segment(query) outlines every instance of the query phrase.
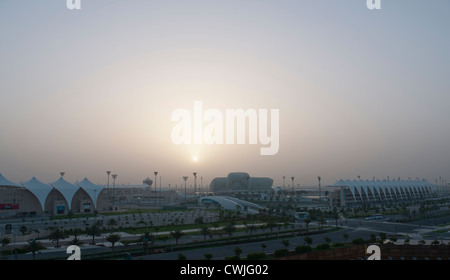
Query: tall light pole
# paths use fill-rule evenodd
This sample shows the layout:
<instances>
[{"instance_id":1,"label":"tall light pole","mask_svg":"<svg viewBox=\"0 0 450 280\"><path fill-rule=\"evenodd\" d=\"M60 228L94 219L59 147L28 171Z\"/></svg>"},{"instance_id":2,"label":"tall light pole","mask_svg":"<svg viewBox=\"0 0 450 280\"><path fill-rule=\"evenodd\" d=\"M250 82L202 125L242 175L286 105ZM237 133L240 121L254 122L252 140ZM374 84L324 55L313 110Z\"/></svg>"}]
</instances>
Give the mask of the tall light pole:
<instances>
[{"instance_id":1,"label":"tall light pole","mask_svg":"<svg viewBox=\"0 0 450 280\"><path fill-rule=\"evenodd\" d=\"M115 179L117 178L117 174L112 174L113 182L113 212L115 209Z\"/></svg>"},{"instance_id":2,"label":"tall light pole","mask_svg":"<svg viewBox=\"0 0 450 280\"><path fill-rule=\"evenodd\" d=\"M108 188L109 186L109 178L111 171L106 171L106 172L108 176L107 183Z\"/></svg>"},{"instance_id":3,"label":"tall light pole","mask_svg":"<svg viewBox=\"0 0 450 280\"><path fill-rule=\"evenodd\" d=\"M183 176L183 177L185 184L185 202L187 199L186 184L186 182L188 178L188 176Z\"/></svg>"},{"instance_id":4,"label":"tall light pole","mask_svg":"<svg viewBox=\"0 0 450 280\"><path fill-rule=\"evenodd\" d=\"M194 178L194 197L196 197L196 186L197 176L197 172L193 172Z\"/></svg>"},{"instance_id":5,"label":"tall light pole","mask_svg":"<svg viewBox=\"0 0 450 280\"><path fill-rule=\"evenodd\" d=\"M283 190L285 190L285 176L281 177L283 178Z\"/></svg>"},{"instance_id":6,"label":"tall light pole","mask_svg":"<svg viewBox=\"0 0 450 280\"><path fill-rule=\"evenodd\" d=\"M291 177L292 183L292 188L293 196L295 193L295 189L294 185L295 187L294 182L294 177L293 176Z\"/></svg>"},{"instance_id":7,"label":"tall light pole","mask_svg":"<svg viewBox=\"0 0 450 280\"><path fill-rule=\"evenodd\" d=\"M321 178L322 177L318 176L319 188L319 200L321 200L321 183L320 185Z\"/></svg>"},{"instance_id":8,"label":"tall light pole","mask_svg":"<svg viewBox=\"0 0 450 280\"><path fill-rule=\"evenodd\" d=\"M154 172L155 178L155 206L156 204L156 196L157 184L156 179L157 181L157 176L158 172L156 171Z\"/></svg>"}]
</instances>

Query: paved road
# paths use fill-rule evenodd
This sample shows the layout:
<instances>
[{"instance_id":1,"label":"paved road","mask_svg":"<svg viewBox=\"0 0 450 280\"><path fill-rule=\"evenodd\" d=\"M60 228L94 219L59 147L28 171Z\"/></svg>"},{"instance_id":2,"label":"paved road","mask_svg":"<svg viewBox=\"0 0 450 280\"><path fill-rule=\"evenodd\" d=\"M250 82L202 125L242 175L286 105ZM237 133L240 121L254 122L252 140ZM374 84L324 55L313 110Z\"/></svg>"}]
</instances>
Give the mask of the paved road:
<instances>
[{"instance_id":1,"label":"paved road","mask_svg":"<svg viewBox=\"0 0 450 280\"><path fill-rule=\"evenodd\" d=\"M331 239L331 243L350 241L358 238L369 239L371 234L376 234L378 238L380 232L384 232L388 235L397 235L408 236L411 240L410 244L414 244L423 239L427 239L422 236L443 227L436 227L436 225L450 222L450 217L431 219L427 221L400 224L381 220L373 220L369 221L362 219L341 220L337 223L342 229L336 232L312 235L310 236L313 240L312 247L325 242L324 238L327 237ZM205 248L188 250L179 252L170 252L137 257L137 259L152 260L177 260L180 252L186 256L188 260L199 260L204 259L204 255L208 253L213 255L213 259L222 259L235 254L234 250L237 246L243 250L241 256L245 256L251 252L259 252L263 251L261 244L265 243L267 247L263 250L267 253L272 253L277 249L283 248L282 239L259 242L244 243L237 245L229 245L211 248ZM68 256L65 252L65 248L58 248L35 255L37 259L61 256ZM106 247L88 246L82 248L83 253L100 252L106 252L111 250L108 243L105 243ZM297 245L305 244L303 237L286 238L289 242L288 250L294 250ZM199 235L187 235L180 239L179 243L191 243L195 240L203 240L203 236ZM450 236L442 236L435 234L428 238L428 242L437 239L450 240ZM9 259L32 259L31 254L26 255L10 256ZM135 238L137 237L121 233L126 238ZM327 225L335 226L335 221L328 221ZM233 236L247 234L244 232L236 232ZM348 234L348 239L344 241L344 234ZM318 225L311 222L310 228ZM96 241L101 243L102 239L96 238ZM166 243L170 247L172 241ZM450 229L449 225L446 229ZM162 232L159 234L167 234Z\"/></svg>"}]
</instances>

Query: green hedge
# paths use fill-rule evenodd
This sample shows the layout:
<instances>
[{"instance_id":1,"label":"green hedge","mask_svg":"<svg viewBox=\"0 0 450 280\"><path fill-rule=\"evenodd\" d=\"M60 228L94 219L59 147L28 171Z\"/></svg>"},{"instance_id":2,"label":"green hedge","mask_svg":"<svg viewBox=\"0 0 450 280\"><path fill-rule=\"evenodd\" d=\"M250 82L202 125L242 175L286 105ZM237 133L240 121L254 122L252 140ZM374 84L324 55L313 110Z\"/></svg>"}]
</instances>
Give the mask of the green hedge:
<instances>
[{"instance_id":1,"label":"green hedge","mask_svg":"<svg viewBox=\"0 0 450 280\"><path fill-rule=\"evenodd\" d=\"M300 245L296 247L295 250L296 253L299 254L311 252L311 250L312 250L310 246L304 245Z\"/></svg>"},{"instance_id":2,"label":"green hedge","mask_svg":"<svg viewBox=\"0 0 450 280\"><path fill-rule=\"evenodd\" d=\"M247 259L250 260L260 260L265 259L266 255L264 252L251 252L253 253L248 253L247 255Z\"/></svg>"},{"instance_id":3,"label":"green hedge","mask_svg":"<svg viewBox=\"0 0 450 280\"><path fill-rule=\"evenodd\" d=\"M279 249L275 250L274 255L277 257L283 257L288 255L289 254L289 250L284 248L283 249Z\"/></svg>"}]
</instances>

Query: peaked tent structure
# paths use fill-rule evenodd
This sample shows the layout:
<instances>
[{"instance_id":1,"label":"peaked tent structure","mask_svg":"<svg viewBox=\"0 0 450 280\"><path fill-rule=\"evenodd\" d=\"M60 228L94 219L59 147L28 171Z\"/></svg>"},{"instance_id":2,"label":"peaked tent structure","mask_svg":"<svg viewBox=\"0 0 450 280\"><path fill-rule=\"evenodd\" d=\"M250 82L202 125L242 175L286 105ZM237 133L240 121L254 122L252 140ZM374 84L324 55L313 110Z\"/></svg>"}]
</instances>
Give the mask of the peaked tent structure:
<instances>
[{"instance_id":1,"label":"peaked tent structure","mask_svg":"<svg viewBox=\"0 0 450 280\"><path fill-rule=\"evenodd\" d=\"M21 185L19 184L17 184L7 179L0 173L0 186L11 187L21 187Z\"/></svg>"},{"instance_id":2,"label":"peaked tent structure","mask_svg":"<svg viewBox=\"0 0 450 280\"><path fill-rule=\"evenodd\" d=\"M53 187L40 181L35 177L32 178L32 179L24 183L23 182L23 186L31 192L38 200L42 208L43 212L45 208L45 203L46 199L51 191L53 190Z\"/></svg>"},{"instance_id":3,"label":"peaked tent structure","mask_svg":"<svg viewBox=\"0 0 450 280\"><path fill-rule=\"evenodd\" d=\"M54 182L49 185L51 185L62 194L70 208L71 206L72 200L76 192L78 191L80 187L76 185L70 183L65 180L64 180L62 176L61 178Z\"/></svg>"},{"instance_id":4,"label":"peaked tent structure","mask_svg":"<svg viewBox=\"0 0 450 280\"><path fill-rule=\"evenodd\" d=\"M86 178L81 181L82 182L77 183L77 185L87 192L90 197L94 203L96 209L98 206L97 201L101 191L106 188L104 187L106 186L98 185L94 184L91 182Z\"/></svg>"}]
</instances>

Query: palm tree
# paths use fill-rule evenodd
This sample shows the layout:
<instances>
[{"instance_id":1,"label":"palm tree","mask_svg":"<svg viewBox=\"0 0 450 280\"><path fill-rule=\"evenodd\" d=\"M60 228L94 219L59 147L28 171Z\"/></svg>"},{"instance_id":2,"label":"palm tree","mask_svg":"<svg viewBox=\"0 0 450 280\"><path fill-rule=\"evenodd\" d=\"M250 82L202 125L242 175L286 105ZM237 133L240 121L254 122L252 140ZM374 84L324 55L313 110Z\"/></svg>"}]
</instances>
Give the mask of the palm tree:
<instances>
[{"instance_id":1,"label":"palm tree","mask_svg":"<svg viewBox=\"0 0 450 280\"><path fill-rule=\"evenodd\" d=\"M32 252L33 261L34 259L35 261L35 253L39 251L39 250L43 248L43 247L40 242L36 241L36 240L34 237L33 239L28 241L28 245L26 246L26 250L28 250Z\"/></svg>"},{"instance_id":2,"label":"palm tree","mask_svg":"<svg viewBox=\"0 0 450 280\"><path fill-rule=\"evenodd\" d=\"M253 233L253 231L257 229L257 226L253 224L248 224L250 225L246 225L247 228L250 232L251 237Z\"/></svg>"},{"instance_id":3,"label":"palm tree","mask_svg":"<svg viewBox=\"0 0 450 280\"><path fill-rule=\"evenodd\" d=\"M1 246L1 251L0 256L2 256L4 247L8 245L11 241L11 239L7 237L5 237L0 240Z\"/></svg>"},{"instance_id":4,"label":"palm tree","mask_svg":"<svg viewBox=\"0 0 450 280\"><path fill-rule=\"evenodd\" d=\"M346 233L343 234L344 242L346 243L349 237L350 236Z\"/></svg>"},{"instance_id":5,"label":"palm tree","mask_svg":"<svg viewBox=\"0 0 450 280\"><path fill-rule=\"evenodd\" d=\"M234 225L233 224L229 224L222 229L228 234L229 238L230 239L232 235L232 234L236 229Z\"/></svg>"},{"instance_id":6,"label":"palm tree","mask_svg":"<svg viewBox=\"0 0 450 280\"><path fill-rule=\"evenodd\" d=\"M284 238L281 242L285 247L287 250L287 246L288 247L290 243L289 240L285 239Z\"/></svg>"},{"instance_id":7,"label":"palm tree","mask_svg":"<svg viewBox=\"0 0 450 280\"><path fill-rule=\"evenodd\" d=\"M270 229L271 233L273 233L273 227L274 229L277 225L278 224L273 221L274 220L270 220L266 225L266 227Z\"/></svg>"},{"instance_id":8,"label":"palm tree","mask_svg":"<svg viewBox=\"0 0 450 280\"><path fill-rule=\"evenodd\" d=\"M71 241L69 241L68 245L73 245L80 246L84 243L75 236Z\"/></svg>"},{"instance_id":9,"label":"palm tree","mask_svg":"<svg viewBox=\"0 0 450 280\"><path fill-rule=\"evenodd\" d=\"M53 242L56 241L56 248L58 248L60 247L59 242L60 239L63 239L67 237L66 233L62 229L58 228L55 229L54 228L50 234L49 239L49 240Z\"/></svg>"},{"instance_id":10,"label":"palm tree","mask_svg":"<svg viewBox=\"0 0 450 280\"><path fill-rule=\"evenodd\" d=\"M148 232L145 232L143 236L142 236L144 251L145 254L147 254L148 245L150 242L151 244L154 238L154 235Z\"/></svg>"},{"instance_id":11,"label":"palm tree","mask_svg":"<svg viewBox=\"0 0 450 280\"><path fill-rule=\"evenodd\" d=\"M184 234L182 230L180 229L175 229L174 231L170 232L170 236L176 240L176 244L178 245L179 238L181 238Z\"/></svg>"},{"instance_id":12,"label":"palm tree","mask_svg":"<svg viewBox=\"0 0 450 280\"><path fill-rule=\"evenodd\" d=\"M75 228L71 230L71 234L73 234L75 238L79 237L77 236L83 231L79 228Z\"/></svg>"},{"instance_id":13,"label":"palm tree","mask_svg":"<svg viewBox=\"0 0 450 280\"><path fill-rule=\"evenodd\" d=\"M333 211L333 218L335 221L335 227L337 227L339 218L339 213L337 211Z\"/></svg>"},{"instance_id":14,"label":"palm tree","mask_svg":"<svg viewBox=\"0 0 450 280\"><path fill-rule=\"evenodd\" d=\"M239 259L240 259L240 256L242 252L242 249L239 247L235 247L234 251L235 253L236 258Z\"/></svg>"},{"instance_id":15,"label":"palm tree","mask_svg":"<svg viewBox=\"0 0 450 280\"><path fill-rule=\"evenodd\" d=\"M311 245L313 241L312 238L309 237L305 237L304 240L308 245L309 247Z\"/></svg>"},{"instance_id":16,"label":"palm tree","mask_svg":"<svg viewBox=\"0 0 450 280\"><path fill-rule=\"evenodd\" d=\"M112 233L114 229L115 228L112 228L118 224L117 220L116 220L113 218L112 218L108 220L107 225L110 227L111 231Z\"/></svg>"},{"instance_id":17,"label":"palm tree","mask_svg":"<svg viewBox=\"0 0 450 280\"><path fill-rule=\"evenodd\" d=\"M261 246L264 254L265 251L265 248L268 246L264 243L261 243Z\"/></svg>"},{"instance_id":18,"label":"palm tree","mask_svg":"<svg viewBox=\"0 0 450 280\"><path fill-rule=\"evenodd\" d=\"M204 237L204 241L206 241L206 236L209 235L210 235L211 231L208 227L204 226L203 226L200 231L201 233Z\"/></svg>"},{"instance_id":19,"label":"palm tree","mask_svg":"<svg viewBox=\"0 0 450 280\"><path fill-rule=\"evenodd\" d=\"M95 237L99 237L101 236L101 232L100 227L96 224L93 225L87 229L87 235L85 236L92 236L92 245L95 245Z\"/></svg>"},{"instance_id":20,"label":"palm tree","mask_svg":"<svg viewBox=\"0 0 450 280\"><path fill-rule=\"evenodd\" d=\"M116 243L121 239L121 235L119 234L110 233L106 238L106 240L112 244L112 252L113 256L114 254L115 243Z\"/></svg>"},{"instance_id":21,"label":"palm tree","mask_svg":"<svg viewBox=\"0 0 450 280\"><path fill-rule=\"evenodd\" d=\"M20 227L19 230L22 234L23 235L25 235L28 230L26 226L24 226L24 225Z\"/></svg>"},{"instance_id":22,"label":"palm tree","mask_svg":"<svg viewBox=\"0 0 450 280\"><path fill-rule=\"evenodd\" d=\"M311 224L311 219L307 218L303 220L305 221L304 222L306 225L306 236L308 234L309 224L310 222Z\"/></svg>"}]
</instances>

